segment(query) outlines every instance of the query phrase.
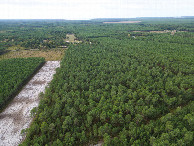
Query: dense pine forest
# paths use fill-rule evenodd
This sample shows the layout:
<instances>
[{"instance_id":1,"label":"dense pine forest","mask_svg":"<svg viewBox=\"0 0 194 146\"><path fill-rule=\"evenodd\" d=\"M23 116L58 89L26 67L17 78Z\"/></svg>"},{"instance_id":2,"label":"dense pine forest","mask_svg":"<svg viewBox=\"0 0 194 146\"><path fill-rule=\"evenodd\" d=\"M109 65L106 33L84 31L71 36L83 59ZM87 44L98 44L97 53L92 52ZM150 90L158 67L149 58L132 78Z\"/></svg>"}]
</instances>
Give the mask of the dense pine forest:
<instances>
[{"instance_id":1,"label":"dense pine forest","mask_svg":"<svg viewBox=\"0 0 194 146\"><path fill-rule=\"evenodd\" d=\"M62 60L61 65L45 93L40 95L41 100L38 108L34 108L32 112L34 119L30 127L22 132L26 134L26 138L21 145L86 145L102 143L109 146L148 145L186 145L190 146L194 141L194 100L194 19L168 18L156 19L158 18L137 18L129 21L142 21L139 23L116 24L102 23L106 21L116 22L122 20L112 19L96 19L88 21L39 20L9 20L0 21L0 48L2 55L9 51L9 47L14 46L25 49L44 49L51 50L60 46L67 45L68 47ZM74 34L81 43L70 43L65 41L67 34Z\"/></svg>"},{"instance_id":2,"label":"dense pine forest","mask_svg":"<svg viewBox=\"0 0 194 146\"><path fill-rule=\"evenodd\" d=\"M8 101L16 95L21 88L29 79L44 63L44 58L19 58L15 59L9 59L1 60L0 63L0 110L6 105Z\"/></svg>"}]
</instances>

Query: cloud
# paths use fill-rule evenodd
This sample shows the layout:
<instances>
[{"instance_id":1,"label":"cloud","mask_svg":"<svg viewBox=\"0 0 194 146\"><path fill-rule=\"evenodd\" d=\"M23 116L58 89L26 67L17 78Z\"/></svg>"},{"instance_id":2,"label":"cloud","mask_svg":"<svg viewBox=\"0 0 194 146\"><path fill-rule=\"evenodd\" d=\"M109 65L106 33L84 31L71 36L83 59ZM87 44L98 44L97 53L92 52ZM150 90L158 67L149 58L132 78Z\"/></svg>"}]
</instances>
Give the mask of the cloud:
<instances>
[{"instance_id":1,"label":"cloud","mask_svg":"<svg viewBox=\"0 0 194 146\"><path fill-rule=\"evenodd\" d=\"M8 19L17 18L30 18L47 19L45 18L52 19L84 19L112 17L121 17L123 18L147 16L173 16L190 15L194 15L194 4L193 0L183 0L185 1L179 0L0 0L0 19L10 18Z\"/></svg>"}]
</instances>

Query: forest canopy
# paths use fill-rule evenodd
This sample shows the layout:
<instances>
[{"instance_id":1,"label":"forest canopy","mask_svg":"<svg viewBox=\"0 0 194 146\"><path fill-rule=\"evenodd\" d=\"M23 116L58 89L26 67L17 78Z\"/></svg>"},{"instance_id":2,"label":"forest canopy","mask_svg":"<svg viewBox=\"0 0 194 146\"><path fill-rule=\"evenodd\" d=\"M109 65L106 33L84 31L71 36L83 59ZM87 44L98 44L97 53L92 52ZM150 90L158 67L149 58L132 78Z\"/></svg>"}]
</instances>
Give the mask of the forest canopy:
<instances>
[{"instance_id":1,"label":"forest canopy","mask_svg":"<svg viewBox=\"0 0 194 146\"><path fill-rule=\"evenodd\" d=\"M18 58L16 59L9 59L1 60L0 63L0 109L2 109L7 103L10 99L14 97L23 86L29 79L44 63L44 58Z\"/></svg>"},{"instance_id":2,"label":"forest canopy","mask_svg":"<svg viewBox=\"0 0 194 146\"><path fill-rule=\"evenodd\" d=\"M46 90L45 94L41 95L41 100L38 109L33 110L34 120L30 128L26 130L27 134L26 139L21 145L84 145L96 143L102 141L104 145L189 145L193 144L194 118L193 103L194 71L194 32L194 19L177 20L172 21L168 19L159 20L149 19L144 19L141 23L135 24L103 24L101 20L62 22L51 22L44 24L47 28L49 32L59 28L64 30L69 33L74 33L79 40L83 40L81 44L70 44L61 63L61 68L57 72L52 82Z\"/></svg>"}]
</instances>

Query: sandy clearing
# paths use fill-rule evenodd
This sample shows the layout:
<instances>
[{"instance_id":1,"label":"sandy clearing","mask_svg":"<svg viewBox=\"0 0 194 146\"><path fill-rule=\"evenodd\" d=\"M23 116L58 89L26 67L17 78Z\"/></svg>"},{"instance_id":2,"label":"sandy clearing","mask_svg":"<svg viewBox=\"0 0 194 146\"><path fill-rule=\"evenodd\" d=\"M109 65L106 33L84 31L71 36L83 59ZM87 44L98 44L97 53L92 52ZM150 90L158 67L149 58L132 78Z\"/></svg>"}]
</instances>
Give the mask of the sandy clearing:
<instances>
[{"instance_id":1,"label":"sandy clearing","mask_svg":"<svg viewBox=\"0 0 194 146\"><path fill-rule=\"evenodd\" d=\"M45 64L39 71L27 84L22 90L13 100L8 106L1 114L0 112L0 146L15 146L19 144L22 140L25 137L20 134L22 129L28 128L32 120L30 116L30 112L33 108L38 106L39 102L39 93L44 92L45 88L52 79L54 74L56 73L56 68L60 67L60 61L47 61Z\"/></svg>"},{"instance_id":2,"label":"sandy clearing","mask_svg":"<svg viewBox=\"0 0 194 146\"><path fill-rule=\"evenodd\" d=\"M99 141L98 144L91 144L88 146L102 146L104 142L103 141Z\"/></svg>"}]
</instances>

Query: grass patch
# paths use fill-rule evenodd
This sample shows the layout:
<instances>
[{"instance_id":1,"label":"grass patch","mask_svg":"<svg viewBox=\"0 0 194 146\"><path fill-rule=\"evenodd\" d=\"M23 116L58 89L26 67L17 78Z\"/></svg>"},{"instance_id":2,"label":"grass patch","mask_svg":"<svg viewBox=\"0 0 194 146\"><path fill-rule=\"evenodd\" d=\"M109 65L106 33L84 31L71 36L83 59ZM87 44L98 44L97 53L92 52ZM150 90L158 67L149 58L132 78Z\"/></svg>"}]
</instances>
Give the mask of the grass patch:
<instances>
[{"instance_id":1,"label":"grass patch","mask_svg":"<svg viewBox=\"0 0 194 146\"><path fill-rule=\"evenodd\" d=\"M66 37L65 41L71 43L81 43L82 41L77 40L75 34L67 34Z\"/></svg>"},{"instance_id":2,"label":"grass patch","mask_svg":"<svg viewBox=\"0 0 194 146\"><path fill-rule=\"evenodd\" d=\"M10 51L2 55L0 55L0 60L4 59L15 58L21 58L36 57L41 57L45 58L46 61L52 61L61 60L64 55L64 53L65 49L53 49L51 50L24 50L14 51Z\"/></svg>"}]
</instances>

